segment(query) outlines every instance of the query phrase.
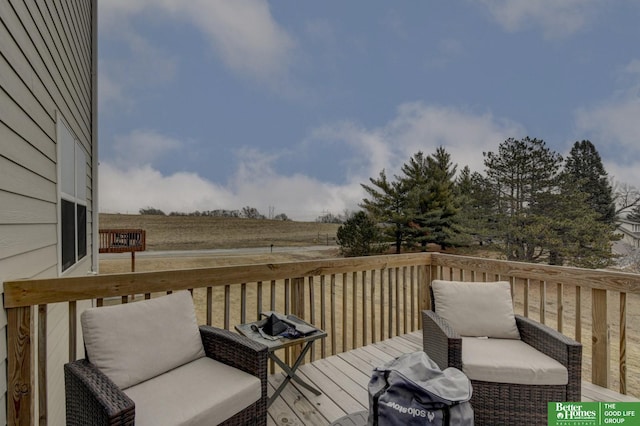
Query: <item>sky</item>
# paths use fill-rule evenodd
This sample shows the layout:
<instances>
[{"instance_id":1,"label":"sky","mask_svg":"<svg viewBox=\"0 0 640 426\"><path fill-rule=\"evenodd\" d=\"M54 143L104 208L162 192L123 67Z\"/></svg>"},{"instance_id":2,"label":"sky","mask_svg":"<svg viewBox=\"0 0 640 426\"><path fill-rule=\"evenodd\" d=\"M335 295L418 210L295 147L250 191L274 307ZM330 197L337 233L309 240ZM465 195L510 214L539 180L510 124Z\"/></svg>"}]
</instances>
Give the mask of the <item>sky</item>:
<instances>
[{"instance_id":1,"label":"sky","mask_svg":"<svg viewBox=\"0 0 640 426\"><path fill-rule=\"evenodd\" d=\"M598 0L394 0L315 1L253 0L111 0L99 2L99 211L133 213L150 206L168 212L254 207L267 216L283 214L295 220L315 220L319 215L354 212L365 195L361 186L384 170L391 177L419 150L428 155L443 145L458 167L484 172L483 152L495 151L508 138L536 137L564 156L576 141L587 139L594 143L613 182L640 186L640 0L605 2Z\"/></svg>"}]
</instances>

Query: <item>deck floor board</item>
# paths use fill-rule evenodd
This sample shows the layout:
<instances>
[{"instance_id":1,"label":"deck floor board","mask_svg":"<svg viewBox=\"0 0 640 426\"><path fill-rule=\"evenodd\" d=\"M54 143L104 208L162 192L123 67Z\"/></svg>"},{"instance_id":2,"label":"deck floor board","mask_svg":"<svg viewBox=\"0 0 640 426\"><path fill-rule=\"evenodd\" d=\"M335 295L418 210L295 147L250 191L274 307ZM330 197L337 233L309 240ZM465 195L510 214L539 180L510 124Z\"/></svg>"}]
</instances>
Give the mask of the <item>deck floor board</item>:
<instances>
[{"instance_id":1,"label":"deck floor board","mask_svg":"<svg viewBox=\"0 0 640 426\"><path fill-rule=\"evenodd\" d=\"M279 425L324 426L347 414L368 409L368 395L367 388L372 369L403 353L421 350L422 332L418 330L409 334L392 338L320 360L301 366L298 371L302 378L313 386L322 391L323 395L317 396L293 382L286 386L282 393L269 409L269 425ZM612 390L602 388L585 381L582 386L582 401L640 401L634 397L620 394ZM285 377L281 372L269 376L270 395Z\"/></svg>"}]
</instances>

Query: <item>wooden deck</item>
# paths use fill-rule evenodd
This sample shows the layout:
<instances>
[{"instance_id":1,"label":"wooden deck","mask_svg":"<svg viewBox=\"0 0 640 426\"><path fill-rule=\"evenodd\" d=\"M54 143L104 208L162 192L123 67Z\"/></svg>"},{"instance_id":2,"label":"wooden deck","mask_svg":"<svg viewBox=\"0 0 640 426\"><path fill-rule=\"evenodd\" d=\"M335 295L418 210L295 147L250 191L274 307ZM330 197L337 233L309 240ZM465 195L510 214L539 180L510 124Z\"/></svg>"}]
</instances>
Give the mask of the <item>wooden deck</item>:
<instances>
[{"instance_id":1,"label":"wooden deck","mask_svg":"<svg viewBox=\"0 0 640 426\"><path fill-rule=\"evenodd\" d=\"M422 349L422 337L421 330L317 361L300 367L298 373L307 381L322 391L322 395L316 396L294 382L287 385L280 396L269 408L268 425L326 425L346 414L368 409L368 398L367 387L371 371L375 367L403 353L418 351ZM582 392L582 401L638 401L640 400L583 381ZM284 379L283 374L278 373L270 376L270 394Z\"/></svg>"}]
</instances>

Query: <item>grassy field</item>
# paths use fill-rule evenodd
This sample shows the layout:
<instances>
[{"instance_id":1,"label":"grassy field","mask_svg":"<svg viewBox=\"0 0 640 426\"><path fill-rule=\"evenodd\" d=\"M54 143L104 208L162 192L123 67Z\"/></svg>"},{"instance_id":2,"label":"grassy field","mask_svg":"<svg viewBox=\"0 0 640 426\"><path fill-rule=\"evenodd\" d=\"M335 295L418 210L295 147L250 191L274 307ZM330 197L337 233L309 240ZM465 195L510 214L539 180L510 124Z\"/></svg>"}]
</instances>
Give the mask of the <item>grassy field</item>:
<instances>
[{"instance_id":1,"label":"grassy field","mask_svg":"<svg viewBox=\"0 0 640 426\"><path fill-rule=\"evenodd\" d=\"M324 223L226 218L185 216L125 215L123 214L99 214L99 229L116 228L133 228L146 230L147 250L185 250L259 247L298 246L325 245L335 247L338 224L328 224Z\"/></svg>"},{"instance_id":2,"label":"grassy field","mask_svg":"<svg viewBox=\"0 0 640 426\"><path fill-rule=\"evenodd\" d=\"M166 257L136 257L136 272L143 272L163 270L198 268L257 263L267 263L335 257L339 255L335 237L339 225L310 222L303 222L201 217L108 214L100 214L100 229L115 228L133 228L146 230L147 251L172 250L234 249L264 247L264 252L248 255L241 252L232 254L227 253L192 256ZM116 258L103 256L100 261L100 273L130 272L131 262L127 256ZM301 247L304 246L318 246L318 250L280 253L278 247Z\"/></svg>"}]
</instances>

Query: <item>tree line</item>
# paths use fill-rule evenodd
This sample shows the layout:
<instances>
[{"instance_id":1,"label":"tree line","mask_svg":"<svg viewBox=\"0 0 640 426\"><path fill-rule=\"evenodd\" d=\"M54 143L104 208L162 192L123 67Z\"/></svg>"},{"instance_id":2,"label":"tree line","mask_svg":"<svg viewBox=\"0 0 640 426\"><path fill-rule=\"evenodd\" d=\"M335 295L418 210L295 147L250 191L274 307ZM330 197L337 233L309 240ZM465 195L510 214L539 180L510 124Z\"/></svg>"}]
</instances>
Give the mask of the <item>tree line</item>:
<instances>
[{"instance_id":1,"label":"tree line","mask_svg":"<svg viewBox=\"0 0 640 426\"><path fill-rule=\"evenodd\" d=\"M254 207L247 206L239 210L220 209L186 212L180 212L174 211L169 213L168 216L184 216L231 218L266 219L284 221L292 221L285 213L276 214L271 217L267 217ZM334 214L330 212L324 212L315 219L315 222L324 223L334 223L339 224L343 223L350 214L347 210L344 214ZM167 216L163 210L153 207L139 208L139 214L144 215L154 215Z\"/></svg>"},{"instance_id":2,"label":"tree line","mask_svg":"<svg viewBox=\"0 0 640 426\"><path fill-rule=\"evenodd\" d=\"M235 218L258 219L267 219L284 221L288 221L292 220L285 214L281 213L269 218L259 212L258 208L247 206L239 210L235 210L221 209L186 212L180 212L174 211L169 213L168 216L181 216L212 217ZM167 216L165 212L159 209L153 207L139 208L139 214L144 215L156 215Z\"/></svg>"},{"instance_id":3,"label":"tree line","mask_svg":"<svg viewBox=\"0 0 640 426\"><path fill-rule=\"evenodd\" d=\"M631 206L640 218L640 197L636 188L625 186L621 194L615 194L600 156L593 143L587 140L575 142L566 158L549 148L543 140L527 137L522 139L510 138L501 143L496 152L483 152L484 172L472 172L467 165L459 171L444 147L439 147L433 154L416 153L401 168L401 173L391 177L383 170L362 186L367 195L360 205L362 211L352 216L339 230L338 241L345 255L361 255L382 250L391 243L398 254L403 247L424 250L428 244L436 244L443 248L492 244L509 260L598 268L609 266L614 261L610 245L621 237L616 232L616 217Z\"/></svg>"}]
</instances>

